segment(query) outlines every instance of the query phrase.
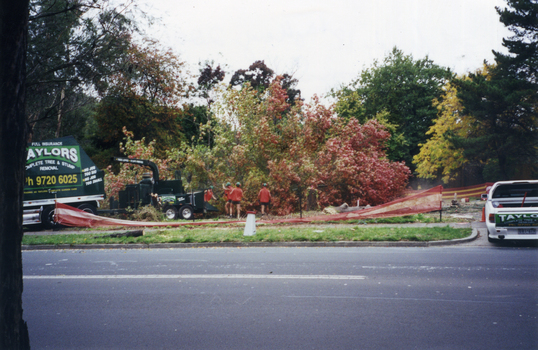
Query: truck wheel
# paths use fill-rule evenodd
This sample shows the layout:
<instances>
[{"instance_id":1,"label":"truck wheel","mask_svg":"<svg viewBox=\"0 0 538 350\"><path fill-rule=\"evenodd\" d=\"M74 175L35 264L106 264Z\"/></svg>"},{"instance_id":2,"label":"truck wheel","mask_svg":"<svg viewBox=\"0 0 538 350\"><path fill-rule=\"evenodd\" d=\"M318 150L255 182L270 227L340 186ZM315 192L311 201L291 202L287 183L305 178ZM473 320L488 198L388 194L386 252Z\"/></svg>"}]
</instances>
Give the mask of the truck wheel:
<instances>
[{"instance_id":1,"label":"truck wheel","mask_svg":"<svg viewBox=\"0 0 538 350\"><path fill-rule=\"evenodd\" d=\"M169 205L167 205L163 210L167 219L172 220L177 219L178 213L177 209L173 206Z\"/></svg>"},{"instance_id":2,"label":"truck wheel","mask_svg":"<svg viewBox=\"0 0 538 350\"><path fill-rule=\"evenodd\" d=\"M489 243L499 243L500 241L499 239L495 239L488 236L490 235L488 233L487 238Z\"/></svg>"},{"instance_id":3,"label":"truck wheel","mask_svg":"<svg viewBox=\"0 0 538 350\"><path fill-rule=\"evenodd\" d=\"M187 205L180 207L180 211L179 213L181 218L187 220L188 220L192 219L193 215L193 210L191 206Z\"/></svg>"},{"instance_id":4,"label":"truck wheel","mask_svg":"<svg viewBox=\"0 0 538 350\"><path fill-rule=\"evenodd\" d=\"M54 223L55 207L53 206L48 206L43 209L43 210L41 214L41 220L42 224L45 229L56 229L60 227L60 225L55 222Z\"/></svg>"},{"instance_id":5,"label":"truck wheel","mask_svg":"<svg viewBox=\"0 0 538 350\"><path fill-rule=\"evenodd\" d=\"M83 205L79 205L77 208L88 213L95 215L97 215L97 208L94 206L90 204L81 204Z\"/></svg>"}]
</instances>

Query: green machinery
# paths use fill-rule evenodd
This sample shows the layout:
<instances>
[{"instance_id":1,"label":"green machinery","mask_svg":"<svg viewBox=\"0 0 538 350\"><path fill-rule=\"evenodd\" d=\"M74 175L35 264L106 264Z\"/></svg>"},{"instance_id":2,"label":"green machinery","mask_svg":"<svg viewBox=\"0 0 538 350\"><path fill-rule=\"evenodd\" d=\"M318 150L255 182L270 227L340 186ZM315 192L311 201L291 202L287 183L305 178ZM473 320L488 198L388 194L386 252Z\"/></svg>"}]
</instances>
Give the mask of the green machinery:
<instances>
[{"instance_id":1,"label":"green machinery","mask_svg":"<svg viewBox=\"0 0 538 350\"><path fill-rule=\"evenodd\" d=\"M181 179L169 180L163 180L159 179L159 173L157 165L149 160L125 158L126 157L114 157L113 160L117 162L135 164L151 168L152 174L145 173L142 179L139 183L126 185L125 190L119 192L118 197L118 202L111 200L111 209L124 209L129 208L136 209L141 206L148 205L160 205L168 219L184 219L189 220L194 218L194 213L218 212L218 209L204 201L204 190L197 190L186 194Z\"/></svg>"}]
</instances>

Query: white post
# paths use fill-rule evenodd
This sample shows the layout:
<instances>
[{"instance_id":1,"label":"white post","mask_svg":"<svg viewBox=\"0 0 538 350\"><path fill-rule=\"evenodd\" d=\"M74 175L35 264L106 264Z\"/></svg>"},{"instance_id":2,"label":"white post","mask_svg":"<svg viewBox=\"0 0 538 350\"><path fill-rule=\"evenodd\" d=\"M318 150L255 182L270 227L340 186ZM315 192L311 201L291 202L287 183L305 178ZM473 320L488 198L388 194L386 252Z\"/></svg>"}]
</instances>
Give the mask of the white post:
<instances>
[{"instance_id":1,"label":"white post","mask_svg":"<svg viewBox=\"0 0 538 350\"><path fill-rule=\"evenodd\" d=\"M256 234L255 211L247 211L247 218L244 231L244 236L252 236Z\"/></svg>"}]
</instances>

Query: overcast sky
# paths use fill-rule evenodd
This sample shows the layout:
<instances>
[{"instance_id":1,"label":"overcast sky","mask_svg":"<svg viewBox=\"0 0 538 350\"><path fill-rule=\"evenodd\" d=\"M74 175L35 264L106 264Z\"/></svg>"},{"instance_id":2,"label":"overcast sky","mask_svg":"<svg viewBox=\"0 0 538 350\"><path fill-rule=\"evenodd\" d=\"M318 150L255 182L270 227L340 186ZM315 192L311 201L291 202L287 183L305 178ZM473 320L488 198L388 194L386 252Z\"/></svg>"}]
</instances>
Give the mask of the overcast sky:
<instances>
[{"instance_id":1,"label":"overcast sky","mask_svg":"<svg viewBox=\"0 0 538 350\"><path fill-rule=\"evenodd\" d=\"M493 61L492 50L507 52L502 46L502 38L511 34L499 21L495 6L507 7L505 0L263 0L138 0L139 7L158 19L147 32L148 36L158 39L163 45L169 47L196 72L199 61L213 60L222 66L226 65L228 80L237 69L247 69L255 60L264 60L267 66L279 74L292 73L299 81L298 87L308 102L313 94L323 95L331 89L350 82L359 75L362 70L371 67L375 59L380 61L396 46L406 54L411 54L417 60L427 56L439 65L450 68L457 73L463 74L481 67L484 60Z\"/></svg>"}]
</instances>

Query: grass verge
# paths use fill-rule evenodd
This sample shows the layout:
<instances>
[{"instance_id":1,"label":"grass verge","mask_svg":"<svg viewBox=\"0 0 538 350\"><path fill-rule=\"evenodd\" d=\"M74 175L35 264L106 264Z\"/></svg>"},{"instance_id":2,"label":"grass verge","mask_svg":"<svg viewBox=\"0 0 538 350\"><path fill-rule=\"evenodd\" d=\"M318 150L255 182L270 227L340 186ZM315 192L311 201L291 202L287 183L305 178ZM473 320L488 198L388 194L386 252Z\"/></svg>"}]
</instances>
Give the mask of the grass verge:
<instances>
[{"instance_id":1,"label":"grass verge","mask_svg":"<svg viewBox=\"0 0 538 350\"><path fill-rule=\"evenodd\" d=\"M139 237L107 237L107 233L96 234L95 232L90 234L24 235L22 245L59 245L102 244L128 244L185 243L232 242L289 242L300 241L309 242L364 241L425 241L448 240L467 237L472 233L472 228L452 228L448 226L442 227L419 228L413 227L379 227L347 226L326 228L304 227L258 227L254 236L243 236L244 227L230 227L223 229L219 229L204 227L185 227L169 229L151 230L146 230L144 235Z\"/></svg>"}]
</instances>

